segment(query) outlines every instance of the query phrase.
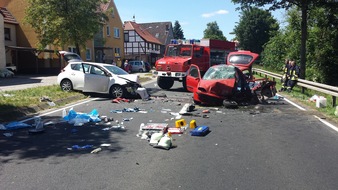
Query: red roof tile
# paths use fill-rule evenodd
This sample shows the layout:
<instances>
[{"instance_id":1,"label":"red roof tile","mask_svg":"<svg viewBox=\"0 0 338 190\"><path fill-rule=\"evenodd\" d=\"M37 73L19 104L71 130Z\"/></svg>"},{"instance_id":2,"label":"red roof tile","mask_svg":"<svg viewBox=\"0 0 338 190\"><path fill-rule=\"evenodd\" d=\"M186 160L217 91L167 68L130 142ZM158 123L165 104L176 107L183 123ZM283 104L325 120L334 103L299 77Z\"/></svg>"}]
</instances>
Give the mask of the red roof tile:
<instances>
[{"instance_id":1,"label":"red roof tile","mask_svg":"<svg viewBox=\"0 0 338 190\"><path fill-rule=\"evenodd\" d=\"M137 32L139 36L145 40L145 41L154 43L159 44L163 44L160 41L147 31L147 28L142 28L142 26L141 26L136 23L131 21L128 21L124 23L124 30L135 30L136 34Z\"/></svg>"},{"instance_id":2,"label":"red roof tile","mask_svg":"<svg viewBox=\"0 0 338 190\"><path fill-rule=\"evenodd\" d=\"M1 11L4 16L4 22L7 23L15 24L19 24L15 18L13 16L6 8L2 7L0 7L0 13Z\"/></svg>"}]
</instances>

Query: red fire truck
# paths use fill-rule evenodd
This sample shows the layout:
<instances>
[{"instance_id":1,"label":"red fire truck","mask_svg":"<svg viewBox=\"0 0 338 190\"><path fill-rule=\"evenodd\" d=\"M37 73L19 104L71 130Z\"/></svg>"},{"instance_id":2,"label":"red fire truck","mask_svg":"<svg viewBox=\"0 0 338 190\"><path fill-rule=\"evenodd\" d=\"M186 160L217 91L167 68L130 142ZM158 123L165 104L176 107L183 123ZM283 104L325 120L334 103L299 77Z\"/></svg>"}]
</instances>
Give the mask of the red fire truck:
<instances>
[{"instance_id":1,"label":"red fire truck","mask_svg":"<svg viewBox=\"0 0 338 190\"><path fill-rule=\"evenodd\" d=\"M172 40L171 44L167 45L164 57L156 61L155 65L156 69L153 73L154 76L157 76L157 83L160 88L165 89L169 89L174 85L174 81L178 81L183 82L184 89L186 89L186 80L187 72L191 64L194 64L198 66L200 70L202 75L207 71L209 67L218 64L226 64L226 58L230 51L235 51L235 42L224 41L222 40L200 39L202 40Z\"/></svg>"}]
</instances>

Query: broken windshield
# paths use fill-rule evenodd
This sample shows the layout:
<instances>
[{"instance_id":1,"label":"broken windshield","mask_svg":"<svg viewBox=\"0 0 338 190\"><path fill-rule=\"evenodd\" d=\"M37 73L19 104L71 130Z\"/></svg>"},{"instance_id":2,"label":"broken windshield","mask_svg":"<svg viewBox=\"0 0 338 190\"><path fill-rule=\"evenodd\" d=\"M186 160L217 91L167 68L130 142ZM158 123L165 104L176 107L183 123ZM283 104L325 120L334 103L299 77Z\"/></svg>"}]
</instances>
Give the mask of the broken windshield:
<instances>
[{"instance_id":1,"label":"broken windshield","mask_svg":"<svg viewBox=\"0 0 338 190\"><path fill-rule=\"evenodd\" d=\"M192 46L190 45L171 45L167 47L166 56L172 57L177 56L189 56L189 58L192 54Z\"/></svg>"},{"instance_id":2,"label":"broken windshield","mask_svg":"<svg viewBox=\"0 0 338 190\"><path fill-rule=\"evenodd\" d=\"M212 67L208 69L208 70L203 77L204 80L224 79L231 79L235 78L235 74L236 72L235 67L231 66L221 65L220 66Z\"/></svg>"}]
</instances>

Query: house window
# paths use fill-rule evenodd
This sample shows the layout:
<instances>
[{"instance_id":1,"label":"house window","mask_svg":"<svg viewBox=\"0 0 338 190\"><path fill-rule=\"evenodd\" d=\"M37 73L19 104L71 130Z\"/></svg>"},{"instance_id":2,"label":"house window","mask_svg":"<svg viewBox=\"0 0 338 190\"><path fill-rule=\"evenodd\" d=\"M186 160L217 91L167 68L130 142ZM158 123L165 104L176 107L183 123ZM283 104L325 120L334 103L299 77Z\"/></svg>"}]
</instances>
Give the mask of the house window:
<instances>
[{"instance_id":1,"label":"house window","mask_svg":"<svg viewBox=\"0 0 338 190\"><path fill-rule=\"evenodd\" d=\"M124 33L124 42L129 42L129 34L128 33Z\"/></svg>"},{"instance_id":2,"label":"house window","mask_svg":"<svg viewBox=\"0 0 338 190\"><path fill-rule=\"evenodd\" d=\"M107 36L110 36L110 26L107 26L106 29Z\"/></svg>"},{"instance_id":3,"label":"house window","mask_svg":"<svg viewBox=\"0 0 338 190\"><path fill-rule=\"evenodd\" d=\"M11 40L10 29L11 28L4 28L4 32L5 40Z\"/></svg>"},{"instance_id":4,"label":"house window","mask_svg":"<svg viewBox=\"0 0 338 190\"><path fill-rule=\"evenodd\" d=\"M116 38L120 38L120 32L119 28L114 28L114 37Z\"/></svg>"},{"instance_id":5,"label":"house window","mask_svg":"<svg viewBox=\"0 0 338 190\"><path fill-rule=\"evenodd\" d=\"M86 60L91 60L91 53L90 49L86 49Z\"/></svg>"},{"instance_id":6,"label":"house window","mask_svg":"<svg viewBox=\"0 0 338 190\"><path fill-rule=\"evenodd\" d=\"M120 48L115 48L115 57L120 57Z\"/></svg>"},{"instance_id":7,"label":"house window","mask_svg":"<svg viewBox=\"0 0 338 190\"><path fill-rule=\"evenodd\" d=\"M74 47L68 47L68 51L70 52L77 53L77 49Z\"/></svg>"},{"instance_id":8,"label":"house window","mask_svg":"<svg viewBox=\"0 0 338 190\"><path fill-rule=\"evenodd\" d=\"M113 19L115 16L115 12L113 8L112 7L111 15Z\"/></svg>"}]
</instances>

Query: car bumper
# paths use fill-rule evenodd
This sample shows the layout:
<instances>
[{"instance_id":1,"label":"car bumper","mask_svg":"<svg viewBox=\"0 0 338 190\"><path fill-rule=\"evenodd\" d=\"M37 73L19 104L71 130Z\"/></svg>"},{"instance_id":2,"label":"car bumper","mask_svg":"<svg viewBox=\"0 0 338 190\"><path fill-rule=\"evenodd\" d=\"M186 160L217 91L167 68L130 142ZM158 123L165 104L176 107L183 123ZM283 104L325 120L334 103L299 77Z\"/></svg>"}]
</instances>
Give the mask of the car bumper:
<instances>
[{"instance_id":1,"label":"car bumper","mask_svg":"<svg viewBox=\"0 0 338 190\"><path fill-rule=\"evenodd\" d=\"M196 91L199 101L202 103L212 105L218 105L223 103L223 100L227 99L227 98L223 96L219 96L212 94L199 91L197 93Z\"/></svg>"}]
</instances>

